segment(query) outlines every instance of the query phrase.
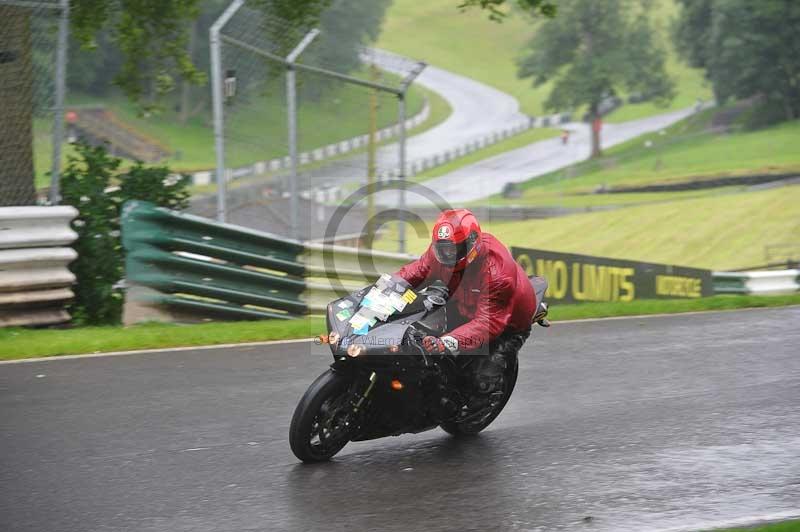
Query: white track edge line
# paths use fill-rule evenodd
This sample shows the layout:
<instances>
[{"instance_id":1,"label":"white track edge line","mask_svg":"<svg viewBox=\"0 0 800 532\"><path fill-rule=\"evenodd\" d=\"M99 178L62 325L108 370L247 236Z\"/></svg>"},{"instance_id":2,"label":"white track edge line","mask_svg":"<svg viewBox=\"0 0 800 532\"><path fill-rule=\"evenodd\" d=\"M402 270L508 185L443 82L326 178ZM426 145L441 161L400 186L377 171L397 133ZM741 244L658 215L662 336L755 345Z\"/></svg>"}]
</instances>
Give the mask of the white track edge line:
<instances>
[{"instance_id":1,"label":"white track edge line","mask_svg":"<svg viewBox=\"0 0 800 532\"><path fill-rule=\"evenodd\" d=\"M297 343L312 342L314 338L306 338L255 342L233 343L210 345L186 346L178 347L95 353L64 355L58 355L12 360L0 361L0 365L81 359L96 358L110 356L121 356L141 354L180 352L196 350L211 350L238 347L254 347ZM601 321L688 316L701 314L735 312L742 311L773 310L787 308L800 307L800 305L786 305L782 306L742 308L734 309L712 310L685 312L639 315L576 319L570 320L560 320L552 322L554 326Z\"/></svg>"},{"instance_id":2,"label":"white track edge line","mask_svg":"<svg viewBox=\"0 0 800 532\"><path fill-rule=\"evenodd\" d=\"M60 355L56 355L23 359L0 361L0 365L7 364L40 362L94 358L110 356L125 356L129 355L163 353L192 351L195 350L213 350L237 347L254 347L297 343L312 342L314 338L302 338L300 339L293 339L253 342L232 343L211 345L186 346L166 348L157 348L137 350L104 352L83 354Z\"/></svg>"}]
</instances>

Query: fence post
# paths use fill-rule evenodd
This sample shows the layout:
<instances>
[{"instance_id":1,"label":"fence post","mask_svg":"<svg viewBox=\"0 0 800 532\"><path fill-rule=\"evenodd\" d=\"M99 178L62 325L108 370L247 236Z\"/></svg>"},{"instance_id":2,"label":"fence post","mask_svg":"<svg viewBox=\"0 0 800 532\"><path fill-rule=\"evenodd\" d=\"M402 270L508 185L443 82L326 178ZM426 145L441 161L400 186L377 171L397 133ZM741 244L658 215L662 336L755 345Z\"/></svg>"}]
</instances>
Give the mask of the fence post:
<instances>
[{"instance_id":1,"label":"fence post","mask_svg":"<svg viewBox=\"0 0 800 532\"><path fill-rule=\"evenodd\" d=\"M61 155L64 126L64 104L66 88L66 72L69 20L69 0L61 0L56 57L54 114L52 166L51 171L51 183L49 198L51 204L56 205L60 202L60 181Z\"/></svg>"},{"instance_id":2,"label":"fence post","mask_svg":"<svg viewBox=\"0 0 800 532\"><path fill-rule=\"evenodd\" d=\"M318 29L311 29L286 58L286 69L287 113L288 139L290 163L289 185L290 191L290 237L298 239L298 212L299 206L297 188L298 163L297 144L296 73L294 63L303 50L308 46L319 33Z\"/></svg>"},{"instance_id":3,"label":"fence post","mask_svg":"<svg viewBox=\"0 0 800 532\"><path fill-rule=\"evenodd\" d=\"M401 91L398 96L399 100L398 104L399 150L399 167L398 180L402 181L399 193L398 208L399 212L404 216L406 204L405 190L406 168L406 101L405 97L409 87L414 80L425 68L427 64L422 62L418 62L415 67L403 80L401 84ZM400 220L398 231L399 243L399 253L405 253L406 247L405 220Z\"/></svg>"},{"instance_id":4,"label":"fence post","mask_svg":"<svg viewBox=\"0 0 800 532\"><path fill-rule=\"evenodd\" d=\"M220 32L223 27L243 4L245 0L234 0L223 13L214 23L209 30L210 44L210 52L213 113L213 118L216 158L217 208L217 218L221 223L226 221L226 195L227 187L225 175L224 146L222 76L221 68L220 37Z\"/></svg>"},{"instance_id":5,"label":"fence post","mask_svg":"<svg viewBox=\"0 0 800 532\"><path fill-rule=\"evenodd\" d=\"M405 123L406 111L405 90L399 97L398 113L399 117L398 121L400 125L399 144L399 169L398 180L405 181L406 137ZM399 245L398 252L405 253L406 247L405 222L401 221L398 229ZM399 212L404 213L406 200L404 183L402 183L399 191L398 208Z\"/></svg>"}]
</instances>

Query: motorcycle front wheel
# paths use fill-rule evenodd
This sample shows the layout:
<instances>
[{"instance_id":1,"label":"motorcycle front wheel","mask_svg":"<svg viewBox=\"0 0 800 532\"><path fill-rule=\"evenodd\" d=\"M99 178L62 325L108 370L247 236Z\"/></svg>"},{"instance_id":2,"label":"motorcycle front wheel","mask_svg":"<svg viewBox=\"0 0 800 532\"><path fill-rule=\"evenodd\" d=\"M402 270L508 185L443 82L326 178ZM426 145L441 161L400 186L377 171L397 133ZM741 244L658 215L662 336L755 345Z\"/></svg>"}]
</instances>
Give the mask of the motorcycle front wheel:
<instances>
[{"instance_id":1,"label":"motorcycle front wheel","mask_svg":"<svg viewBox=\"0 0 800 532\"><path fill-rule=\"evenodd\" d=\"M453 436L467 436L474 435L480 432L490 425L502 411L510 398L516 383L518 372L518 358L514 356L507 362L507 366L504 373L503 394L501 398L484 414L478 415L477 419L473 419L477 414L468 415L467 419L441 423L441 428Z\"/></svg>"},{"instance_id":2,"label":"motorcycle front wheel","mask_svg":"<svg viewBox=\"0 0 800 532\"><path fill-rule=\"evenodd\" d=\"M317 378L306 391L296 408L290 426L289 437L290 447L297 458L306 463L327 461L341 450L350 441L346 422L349 416L350 407L349 378L328 370Z\"/></svg>"}]
</instances>

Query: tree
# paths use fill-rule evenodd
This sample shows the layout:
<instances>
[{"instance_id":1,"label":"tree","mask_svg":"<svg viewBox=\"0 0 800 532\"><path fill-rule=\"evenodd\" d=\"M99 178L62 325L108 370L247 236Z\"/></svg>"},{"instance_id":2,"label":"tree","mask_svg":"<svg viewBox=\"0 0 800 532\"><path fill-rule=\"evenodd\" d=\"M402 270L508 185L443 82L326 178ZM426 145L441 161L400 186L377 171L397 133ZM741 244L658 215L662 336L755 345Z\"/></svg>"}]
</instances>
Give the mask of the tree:
<instances>
[{"instance_id":1,"label":"tree","mask_svg":"<svg viewBox=\"0 0 800 532\"><path fill-rule=\"evenodd\" d=\"M674 42L678 52L687 63L695 68L706 68L708 63L707 56L709 49L713 0L678 0L681 7L678 17L674 22L672 30Z\"/></svg>"},{"instance_id":2,"label":"tree","mask_svg":"<svg viewBox=\"0 0 800 532\"><path fill-rule=\"evenodd\" d=\"M769 105L778 107L786 120L800 118L800 34L796 31L800 24L800 4L795 0L760 0L756 2L745 0L681 0L682 9L674 29L674 37L682 56L693 66L705 69L705 74L711 83L717 100L723 102L731 98L763 97Z\"/></svg>"},{"instance_id":3,"label":"tree","mask_svg":"<svg viewBox=\"0 0 800 532\"><path fill-rule=\"evenodd\" d=\"M501 0L465 0L458 6L461 10L465 10L475 7L488 11L490 19L499 22L508 15L508 10L502 9L511 4L511 1ZM541 15L547 17L555 17L557 10L556 2L545 0L516 0L516 5L524 11L533 15Z\"/></svg>"},{"instance_id":4,"label":"tree","mask_svg":"<svg viewBox=\"0 0 800 532\"><path fill-rule=\"evenodd\" d=\"M107 27L111 28L114 43L122 53L123 59L114 81L133 100L140 101L144 98L148 106L154 105L157 97L174 89L177 79L183 78L198 82L204 80L204 75L195 68L187 51L187 22L196 17L198 0L73 0L71 4L72 33L85 48L93 48L97 33Z\"/></svg>"},{"instance_id":5,"label":"tree","mask_svg":"<svg viewBox=\"0 0 800 532\"><path fill-rule=\"evenodd\" d=\"M361 55L364 46L376 40L379 35L385 12L392 0L372 0L368 3L361 0L332 0L329 5L320 15L316 25L320 31L319 37L300 58L303 63L320 66L343 73L351 73L362 67ZM300 97L306 100L317 101L326 94L330 96L335 91L343 89L341 82L326 77L306 74L305 79L314 81L300 84Z\"/></svg>"},{"instance_id":6,"label":"tree","mask_svg":"<svg viewBox=\"0 0 800 532\"><path fill-rule=\"evenodd\" d=\"M94 147L81 143L75 145L77 156L70 156L62 179L64 203L76 207L79 216L72 224L79 237L73 245L79 257L68 266L76 277L75 296L69 307L74 323L85 325L119 324L122 314L124 295L120 282L124 275L124 254L120 240L120 218L125 201L134 199L152 202L159 206L181 210L188 206L188 175L173 179L168 167L147 167L138 162L121 176L117 176L122 160L109 155L103 146ZM120 185L112 190L108 188L118 180Z\"/></svg>"},{"instance_id":7,"label":"tree","mask_svg":"<svg viewBox=\"0 0 800 532\"><path fill-rule=\"evenodd\" d=\"M318 43L309 52L318 56L319 64L336 65L336 69L345 72L350 72L362 66L359 55L361 46L376 40L380 33L380 29L387 7L391 4L391 0L372 0L368 3L361 0L334 0L329 7L320 15L319 26L321 31Z\"/></svg>"},{"instance_id":8,"label":"tree","mask_svg":"<svg viewBox=\"0 0 800 532\"><path fill-rule=\"evenodd\" d=\"M114 77L123 60L122 55L114 44L109 31L104 29L96 34L93 44L94 48L89 53L81 47L80 42L73 38L69 40L67 66L67 86L70 91L77 91L99 97L108 95L114 87Z\"/></svg>"},{"instance_id":9,"label":"tree","mask_svg":"<svg viewBox=\"0 0 800 532\"><path fill-rule=\"evenodd\" d=\"M665 50L654 40L654 32L644 9L640 9L630 0L565 0L559 3L558 16L543 23L529 44L529 52L518 62L518 75L523 78L532 78L535 87L552 80L554 84L545 105L548 109L557 110L586 106L593 124L600 118L600 104L605 98L618 95L621 91L636 92L644 98L665 104L674 96L674 84L667 74L665 67ZM592 157L601 155L599 128L592 127Z\"/></svg>"}]
</instances>

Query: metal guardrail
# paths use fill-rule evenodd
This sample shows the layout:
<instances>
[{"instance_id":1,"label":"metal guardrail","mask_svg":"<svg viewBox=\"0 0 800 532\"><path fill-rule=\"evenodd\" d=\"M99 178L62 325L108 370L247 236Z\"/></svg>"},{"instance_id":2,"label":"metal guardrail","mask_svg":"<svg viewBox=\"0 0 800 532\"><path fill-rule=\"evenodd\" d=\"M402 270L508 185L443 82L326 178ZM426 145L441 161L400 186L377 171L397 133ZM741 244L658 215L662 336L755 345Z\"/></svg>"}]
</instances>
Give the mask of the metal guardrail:
<instances>
[{"instance_id":1,"label":"metal guardrail","mask_svg":"<svg viewBox=\"0 0 800 532\"><path fill-rule=\"evenodd\" d=\"M370 283L381 273L394 271L416 257L410 255L379 252L315 243L304 243L271 234L157 207L147 202L131 201L123 207L122 238L126 253L126 282L128 286L125 315L126 324L149 319L192 321L212 317L231 319L290 319L298 316L322 313L328 302L348 291ZM800 291L800 270L753 272L714 272L714 293L747 294L767 294Z\"/></svg>"},{"instance_id":2,"label":"metal guardrail","mask_svg":"<svg viewBox=\"0 0 800 532\"><path fill-rule=\"evenodd\" d=\"M77 238L77 234L70 228L70 222L78 215L77 210L71 207L0 207L0 327L55 324L67 321L71 318L64 308L64 303L73 297L70 287L75 281L75 276L66 268L77 256L76 252L67 246Z\"/></svg>"},{"instance_id":3,"label":"metal guardrail","mask_svg":"<svg viewBox=\"0 0 800 532\"><path fill-rule=\"evenodd\" d=\"M279 236L157 207L147 202L132 201L123 206L122 239L126 254L126 283L128 287L124 321L130 323L147 319L194 319L198 317L217 316L233 319L287 318L323 312L327 304L341 291L353 289L373 281L380 272L396 269L415 257L408 255L362 251L355 249L319 244L306 244Z\"/></svg>"},{"instance_id":4,"label":"metal guardrail","mask_svg":"<svg viewBox=\"0 0 800 532\"><path fill-rule=\"evenodd\" d=\"M742 272L713 272L713 278L715 293L722 294L762 294L766 295L796 292L800 291L800 269L789 269L785 270L773 270Z\"/></svg>"}]
</instances>

